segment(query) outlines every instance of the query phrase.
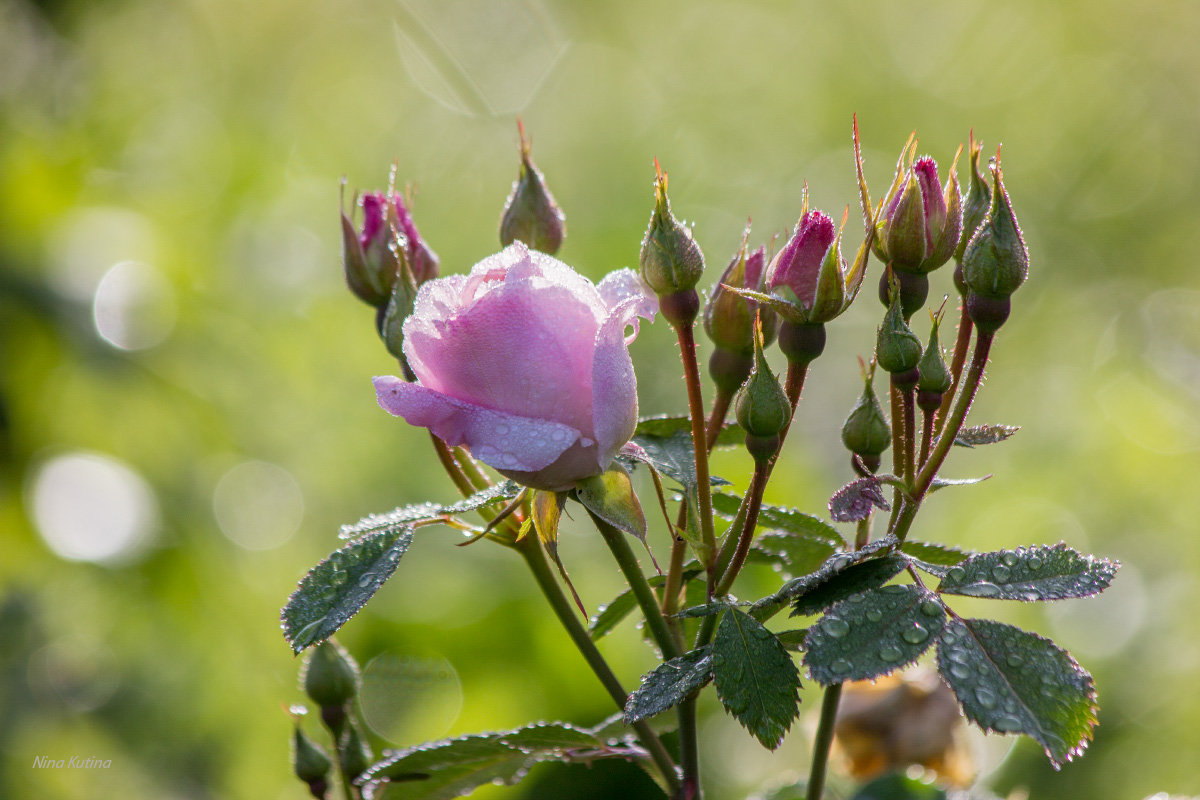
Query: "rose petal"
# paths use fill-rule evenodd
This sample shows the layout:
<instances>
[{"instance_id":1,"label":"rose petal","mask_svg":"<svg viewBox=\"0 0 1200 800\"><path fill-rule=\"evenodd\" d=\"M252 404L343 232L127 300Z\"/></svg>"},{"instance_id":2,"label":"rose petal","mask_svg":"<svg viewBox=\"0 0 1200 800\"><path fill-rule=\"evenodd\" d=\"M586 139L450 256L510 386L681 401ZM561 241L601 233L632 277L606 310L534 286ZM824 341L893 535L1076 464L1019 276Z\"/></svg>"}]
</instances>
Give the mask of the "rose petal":
<instances>
[{"instance_id":1,"label":"rose petal","mask_svg":"<svg viewBox=\"0 0 1200 800\"><path fill-rule=\"evenodd\" d=\"M625 337L625 343L632 343L640 330L636 316L652 321L659 308L658 298L637 272L629 268L625 268L608 273L597 288L606 308L605 318L619 305L629 300L636 300L633 311L626 324L632 324L633 330L631 334Z\"/></svg>"},{"instance_id":2,"label":"rose petal","mask_svg":"<svg viewBox=\"0 0 1200 800\"><path fill-rule=\"evenodd\" d=\"M593 427L598 448L597 455L601 469L606 468L618 451L633 435L637 422L637 405L636 378L624 333L625 327L635 320L644 301L636 297L630 297L614 308L597 333L592 368L592 387Z\"/></svg>"},{"instance_id":3,"label":"rose petal","mask_svg":"<svg viewBox=\"0 0 1200 800\"><path fill-rule=\"evenodd\" d=\"M508 413L560 422L591 436L591 352L598 326L593 310L566 287L548 284L544 278L533 276L517 281L511 273L504 282L489 287L471 306L468 313L454 313L433 322L412 322L418 311L405 324L405 351L410 365L423 386L460 400Z\"/></svg>"},{"instance_id":4,"label":"rose petal","mask_svg":"<svg viewBox=\"0 0 1200 800\"><path fill-rule=\"evenodd\" d=\"M503 470L536 471L552 463L581 438L581 432L561 423L500 412L462 401L392 376L382 376L373 378L378 401L383 409L394 415L402 417L412 425L428 428L449 445L466 445L474 456L492 467Z\"/></svg>"}]
</instances>

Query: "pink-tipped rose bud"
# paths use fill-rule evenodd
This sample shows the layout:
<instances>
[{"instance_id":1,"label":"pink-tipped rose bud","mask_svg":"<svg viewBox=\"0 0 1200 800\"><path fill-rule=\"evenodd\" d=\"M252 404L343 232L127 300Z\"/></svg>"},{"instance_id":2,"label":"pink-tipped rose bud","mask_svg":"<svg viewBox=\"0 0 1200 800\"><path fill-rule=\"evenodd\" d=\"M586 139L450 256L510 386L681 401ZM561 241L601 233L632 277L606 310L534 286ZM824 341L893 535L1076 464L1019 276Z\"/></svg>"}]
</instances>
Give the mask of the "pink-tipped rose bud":
<instances>
[{"instance_id":1,"label":"pink-tipped rose bud","mask_svg":"<svg viewBox=\"0 0 1200 800\"><path fill-rule=\"evenodd\" d=\"M517 242L474 266L469 275L454 275L421 285L412 314L403 325L403 350L417 383L389 376L374 379L380 406L414 425L426 427L450 445L466 445L474 456L510 478L532 488L559 491L604 471L633 434L637 419L636 381L628 349L627 326L637 327L636 317L653 318L657 300L632 270L614 271L597 286L558 260Z\"/></svg>"},{"instance_id":2,"label":"pink-tipped rose bud","mask_svg":"<svg viewBox=\"0 0 1200 800\"><path fill-rule=\"evenodd\" d=\"M363 210L362 228L356 231L350 218L343 211L342 218L344 266L348 285L360 299L381 309L387 305L400 271L400 260L404 259L418 285L437 276L439 258L421 237L408 209L399 195L393 193L390 202L385 192L364 193L359 202Z\"/></svg>"},{"instance_id":3,"label":"pink-tipped rose bud","mask_svg":"<svg viewBox=\"0 0 1200 800\"><path fill-rule=\"evenodd\" d=\"M884 203L883 214L877 225L875 249L879 258L899 272L926 274L946 263L954 253L960 239L962 227L961 203L956 171L952 168L944 189L940 186L936 162L931 157L923 157L904 167L906 157L902 156L896 178Z\"/></svg>"},{"instance_id":4,"label":"pink-tipped rose bud","mask_svg":"<svg viewBox=\"0 0 1200 800\"><path fill-rule=\"evenodd\" d=\"M773 260L767 272L766 287L773 296L788 301L792 309L781 309L779 305L771 306L792 322L806 324L821 324L831 321L845 311L856 295L864 273L857 263L854 269L848 268L840 247L841 236L829 216L813 209L803 214L792 237Z\"/></svg>"}]
</instances>

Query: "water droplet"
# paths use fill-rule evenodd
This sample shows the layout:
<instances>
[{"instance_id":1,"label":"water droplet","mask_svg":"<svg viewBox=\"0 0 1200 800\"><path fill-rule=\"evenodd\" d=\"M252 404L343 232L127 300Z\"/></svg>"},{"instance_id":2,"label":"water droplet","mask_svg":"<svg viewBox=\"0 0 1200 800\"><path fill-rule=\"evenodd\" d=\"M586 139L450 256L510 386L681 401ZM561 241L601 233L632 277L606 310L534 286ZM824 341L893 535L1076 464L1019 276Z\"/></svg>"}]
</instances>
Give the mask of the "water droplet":
<instances>
[{"instance_id":1,"label":"water droplet","mask_svg":"<svg viewBox=\"0 0 1200 800\"><path fill-rule=\"evenodd\" d=\"M359 587L364 589L370 586L373 581L375 576L372 572L367 572L359 579L358 584Z\"/></svg>"},{"instance_id":2,"label":"water droplet","mask_svg":"<svg viewBox=\"0 0 1200 800\"><path fill-rule=\"evenodd\" d=\"M337 592L335 588L331 586L325 586L321 592L321 599L327 602L332 601L337 596Z\"/></svg>"},{"instance_id":3,"label":"water droplet","mask_svg":"<svg viewBox=\"0 0 1200 800\"><path fill-rule=\"evenodd\" d=\"M966 576L966 570L960 567L953 567L946 572L946 580L955 583L961 582Z\"/></svg>"},{"instance_id":4,"label":"water droplet","mask_svg":"<svg viewBox=\"0 0 1200 800\"><path fill-rule=\"evenodd\" d=\"M1020 731L1022 727L1020 720L1013 716L1005 715L998 718L992 726L998 731L1005 733L1012 733Z\"/></svg>"},{"instance_id":5,"label":"water droplet","mask_svg":"<svg viewBox=\"0 0 1200 800\"><path fill-rule=\"evenodd\" d=\"M929 631L915 622L912 627L907 629L901 634L901 638L911 644L919 644L925 641L929 638Z\"/></svg>"},{"instance_id":6,"label":"water droplet","mask_svg":"<svg viewBox=\"0 0 1200 800\"><path fill-rule=\"evenodd\" d=\"M994 692L985 688L979 688L975 690L976 699L981 707L985 709L992 709L996 707L997 703L997 698Z\"/></svg>"},{"instance_id":7,"label":"water droplet","mask_svg":"<svg viewBox=\"0 0 1200 800\"><path fill-rule=\"evenodd\" d=\"M1011 667L1020 667L1024 662L1024 658L1017 653L1009 653L1006 658L1007 664Z\"/></svg>"},{"instance_id":8,"label":"water droplet","mask_svg":"<svg viewBox=\"0 0 1200 800\"><path fill-rule=\"evenodd\" d=\"M849 672L851 668L850 663L844 659L837 659L830 664L830 670L835 673L840 674L844 674Z\"/></svg>"},{"instance_id":9,"label":"water droplet","mask_svg":"<svg viewBox=\"0 0 1200 800\"><path fill-rule=\"evenodd\" d=\"M1035 571L1040 569L1043 563L1041 557L1033 556L1026 561L1026 566L1031 570Z\"/></svg>"},{"instance_id":10,"label":"water droplet","mask_svg":"<svg viewBox=\"0 0 1200 800\"><path fill-rule=\"evenodd\" d=\"M872 622L877 622L881 621L883 615L881 610L877 608L872 608L867 610L865 615L868 620Z\"/></svg>"},{"instance_id":11,"label":"water droplet","mask_svg":"<svg viewBox=\"0 0 1200 800\"><path fill-rule=\"evenodd\" d=\"M508 425L504 423L499 423L495 426L494 431L497 436L504 436L508 434L510 429Z\"/></svg>"},{"instance_id":12,"label":"water droplet","mask_svg":"<svg viewBox=\"0 0 1200 800\"><path fill-rule=\"evenodd\" d=\"M928 599L923 601L920 607L921 612L926 616L935 617L942 615L942 607L940 603L932 599Z\"/></svg>"},{"instance_id":13,"label":"water droplet","mask_svg":"<svg viewBox=\"0 0 1200 800\"><path fill-rule=\"evenodd\" d=\"M885 586L878 590L885 594L905 594L908 590L907 586L896 584Z\"/></svg>"},{"instance_id":14,"label":"water droplet","mask_svg":"<svg viewBox=\"0 0 1200 800\"><path fill-rule=\"evenodd\" d=\"M1000 588L994 584L989 582L983 581L972 587L970 593L975 596L980 597L998 597L1001 593Z\"/></svg>"},{"instance_id":15,"label":"water droplet","mask_svg":"<svg viewBox=\"0 0 1200 800\"><path fill-rule=\"evenodd\" d=\"M836 617L827 617L822 624L825 631L831 638L839 639L844 637L850 632L850 626L846 621Z\"/></svg>"},{"instance_id":16,"label":"water droplet","mask_svg":"<svg viewBox=\"0 0 1200 800\"><path fill-rule=\"evenodd\" d=\"M956 662L951 662L949 669L950 673L955 677L959 679L967 679L971 673L969 668L964 664Z\"/></svg>"},{"instance_id":17,"label":"water droplet","mask_svg":"<svg viewBox=\"0 0 1200 800\"><path fill-rule=\"evenodd\" d=\"M1012 552L1005 552L1002 556L1002 560L1004 564L1010 567L1014 566L1018 560L1017 554Z\"/></svg>"},{"instance_id":18,"label":"water droplet","mask_svg":"<svg viewBox=\"0 0 1200 800\"><path fill-rule=\"evenodd\" d=\"M902 656L901 650L897 647L893 645L885 645L878 653L880 659L884 661L892 662L900 660Z\"/></svg>"},{"instance_id":19,"label":"water droplet","mask_svg":"<svg viewBox=\"0 0 1200 800\"><path fill-rule=\"evenodd\" d=\"M346 583L348 579L348 575L344 570L336 569L331 574L329 580L332 585L336 587L340 587Z\"/></svg>"},{"instance_id":20,"label":"water droplet","mask_svg":"<svg viewBox=\"0 0 1200 800\"><path fill-rule=\"evenodd\" d=\"M1000 582L1004 582L1008 580L1011 574L1011 570L1007 567L1002 565L996 565L992 571L992 575L995 580Z\"/></svg>"}]
</instances>

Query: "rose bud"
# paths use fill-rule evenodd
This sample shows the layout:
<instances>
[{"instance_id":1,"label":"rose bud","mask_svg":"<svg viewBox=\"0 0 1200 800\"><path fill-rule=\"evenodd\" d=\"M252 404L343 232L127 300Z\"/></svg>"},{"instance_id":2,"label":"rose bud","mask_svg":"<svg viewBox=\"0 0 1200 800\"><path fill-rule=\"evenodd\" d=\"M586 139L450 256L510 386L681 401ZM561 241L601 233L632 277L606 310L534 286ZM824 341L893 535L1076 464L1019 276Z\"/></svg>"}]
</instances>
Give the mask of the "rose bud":
<instances>
[{"instance_id":1,"label":"rose bud","mask_svg":"<svg viewBox=\"0 0 1200 800\"><path fill-rule=\"evenodd\" d=\"M779 436L789 423L792 415L792 407L787 395L770 369L764 354L761 328L757 328L755 337L754 358L754 369L740 389L735 400L735 411L737 420L746 433L746 446L757 463L763 464L774 455L779 446Z\"/></svg>"},{"instance_id":2,"label":"rose bud","mask_svg":"<svg viewBox=\"0 0 1200 800\"><path fill-rule=\"evenodd\" d=\"M344 266L347 282L353 292L368 304L381 308L387 305L399 271L401 254L406 258L417 285L437 276L439 259L420 236L409 212L399 195L392 193L390 202L386 193L364 193L359 202L363 210L363 227L357 233L350 218L342 211L343 250Z\"/></svg>"},{"instance_id":3,"label":"rose bud","mask_svg":"<svg viewBox=\"0 0 1200 800\"><path fill-rule=\"evenodd\" d=\"M419 287L414 311L403 324L403 352L418 382L412 384L391 376L374 379L380 406L416 426L426 427L451 446L466 445L476 458L526 486L559 492L604 471L633 434L637 419L636 381L624 331L640 316L650 320L657 309L656 300L632 270L615 271L596 286L559 260L517 242L474 266L468 276L457 275L431 281Z\"/></svg>"},{"instance_id":4,"label":"rose bud","mask_svg":"<svg viewBox=\"0 0 1200 800\"><path fill-rule=\"evenodd\" d=\"M991 203L991 188L980 168L980 162L982 147L981 143L974 140L972 131L969 142L970 179L967 192L963 202L962 213L963 217L962 232L954 254L955 259L961 262L967 245L986 215Z\"/></svg>"},{"instance_id":5,"label":"rose bud","mask_svg":"<svg viewBox=\"0 0 1200 800\"><path fill-rule=\"evenodd\" d=\"M346 730L342 736L338 748L339 764L343 773L352 781L362 774L371 764L373 760L373 753L369 745L361 736L356 725L352 724L346 726Z\"/></svg>"},{"instance_id":6,"label":"rose bud","mask_svg":"<svg viewBox=\"0 0 1200 800\"><path fill-rule=\"evenodd\" d=\"M558 251L566 234L565 216L546 186L543 174L534 164L531 157L530 143L526 136L522 123L518 120L521 166L518 180L514 184L503 211L499 232L502 246L507 246L514 241L521 241L536 250L552 255Z\"/></svg>"},{"instance_id":7,"label":"rose bud","mask_svg":"<svg viewBox=\"0 0 1200 800\"><path fill-rule=\"evenodd\" d=\"M1028 268L1028 252L1018 223L1002 180L1002 172L998 159L989 166L993 177L991 203L987 215L967 245L963 259L964 278L968 288L966 307L973 322L982 333L992 333L1006 320L1010 309L1010 296L1026 279Z\"/></svg>"},{"instance_id":8,"label":"rose bud","mask_svg":"<svg viewBox=\"0 0 1200 800\"><path fill-rule=\"evenodd\" d=\"M843 424L841 431L841 438L846 448L855 455L872 471L878 468L880 461L880 455L891 445L891 431L873 388L873 364L870 372L864 370L864 389L858 401Z\"/></svg>"},{"instance_id":9,"label":"rose bud","mask_svg":"<svg viewBox=\"0 0 1200 800\"><path fill-rule=\"evenodd\" d=\"M918 364L917 405L927 413L932 413L940 407L944 393L950 389L953 383L953 376L945 362L939 342L938 334L941 318L935 315L932 319L932 329L925 351Z\"/></svg>"},{"instance_id":10,"label":"rose bud","mask_svg":"<svg viewBox=\"0 0 1200 800\"><path fill-rule=\"evenodd\" d=\"M761 314L765 344L769 345L774 339L777 320L775 314L768 309L760 309L757 302L734 294L729 287L761 290L766 257L765 246L747 255L745 238L741 247L729 264L711 293L703 312L704 328L715 347L709 363L710 373L719 389L731 396L748 377L753 366L755 312Z\"/></svg>"},{"instance_id":11,"label":"rose bud","mask_svg":"<svg viewBox=\"0 0 1200 800\"><path fill-rule=\"evenodd\" d=\"M691 229L674 217L667 193L667 176L655 160L656 175L654 185L656 203L641 246L639 261L641 277L660 299L664 317L674 326L692 324L699 309L699 298L694 289L705 268L703 253L693 237Z\"/></svg>"},{"instance_id":12,"label":"rose bud","mask_svg":"<svg viewBox=\"0 0 1200 800\"><path fill-rule=\"evenodd\" d=\"M316 798L324 798L328 790L327 776L332 765L330 758L321 748L310 740L297 724L294 731L292 756L294 772L299 779L308 785L312 796Z\"/></svg>"},{"instance_id":13,"label":"rose bud","mask_svg":"<svg viewBox=\"0 0 1200 800\"><path fill-rule=\"evenodd\" d=\"M876 360L880 367L892 374L894 383L900 388L907 388L915 385L917 378L916 369L921 358L923 349L919 339L908 326L902 312L901 295L897 283L893 282L892 301L877 334Z\"/></svg>"},{"instance_id":14,"label":"rose bud","mask_svg":"<svg viewBox=\"0 0 1200 800\"><path fill-rule=\"evenodd\" d=\"M339 706L354 698L358 690L359 671L354 659L338 644L332 640L326 640L311 650L305 666L303 680L306 694L316 703L323 708L329 706Z\"/></svg>"}]
</instances>

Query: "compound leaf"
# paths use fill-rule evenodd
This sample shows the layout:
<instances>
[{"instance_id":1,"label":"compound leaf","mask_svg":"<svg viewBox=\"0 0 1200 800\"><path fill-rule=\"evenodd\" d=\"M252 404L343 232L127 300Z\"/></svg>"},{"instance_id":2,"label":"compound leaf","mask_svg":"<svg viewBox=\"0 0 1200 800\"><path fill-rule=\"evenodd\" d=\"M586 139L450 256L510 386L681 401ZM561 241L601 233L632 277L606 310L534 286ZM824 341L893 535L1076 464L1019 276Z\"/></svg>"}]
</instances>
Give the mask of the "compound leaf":
<instances>
[{"instance_id":1,"label":"compound leaf","mask_svg":"<svg viewBox=\"0 0 1200 800\"><path fill-rule=\"evenodd\" d=\"M1061 542L1055 545L1043 545L975 554L948 570L937 589L942 593L991 598L1030 601L1045 601L1092 596L1101 592L1109 586L1119 566L1118 562L1079 553Z\"/></svg>"},{"instance_id":2,"label":"compound leaf","mask_svg":"<svg viewBox=\"0 0 1200 800\"><path fill-rule=\"evenodd\" d=\"M800 680L798 670L784 647L776 637L757 620L735 608L730 608L720 620L712 647L712 670L718 696L727 711L733 716L767 748L775 750L798 713Z\"/></svg>"}]
</instances>

